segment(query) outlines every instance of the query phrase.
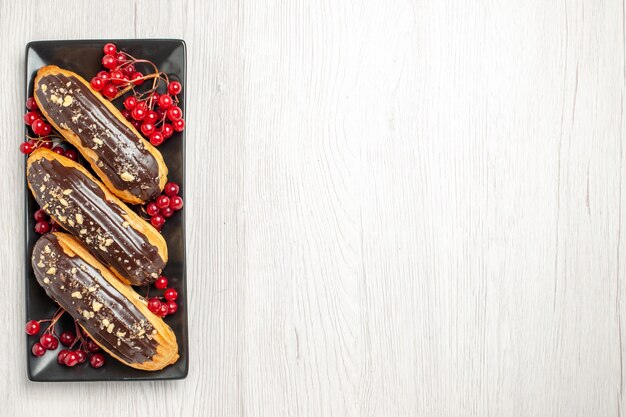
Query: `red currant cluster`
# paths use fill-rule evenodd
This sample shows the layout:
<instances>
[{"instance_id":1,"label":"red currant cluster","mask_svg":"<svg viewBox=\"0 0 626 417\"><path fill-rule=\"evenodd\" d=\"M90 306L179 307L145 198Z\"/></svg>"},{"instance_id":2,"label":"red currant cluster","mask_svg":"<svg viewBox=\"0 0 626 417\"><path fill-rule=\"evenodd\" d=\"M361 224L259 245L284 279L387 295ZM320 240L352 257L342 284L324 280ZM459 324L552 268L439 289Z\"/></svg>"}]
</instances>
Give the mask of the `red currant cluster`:
<instances>
[{"instance_id":1,"label":"red currant cluster","mask_svg":"<svg viewBox=\"0 0 626 417\"><path fill-rule=\"evenodd\" d=\"M136 60L128 54L117 50L116 46L112 43L108 43L103 47L104 54L102 61L102 65L110 71L101 71L91 80L90 84L93 89L100 92L107 98L112 99L117 97L125 92L125 89L142 84L146 78L141 72L135 69Z\"/></svg>"},{"instance_id":2,"label":"red currant cluster","mask_svg":"<svg viewBox=\"0 0 626 417\"><path fill-rule=\"evenodd\" d=\"M182 90L182 84L177 81L170 81L168 75L158 71L157 67L150 61L137 59L124 52L118 52L115 44L109 43L104 46L104 55L102 63L109 71L100 71L90 82L92 88L110 99L114 99L132 90L133 94L124 99L122 113L127 120L150 141L152 145L159 146L176 132L182 132L185 127L182 110L178 105L178 95ZM154 66L154 73L145 76L134 67L138 63L146 63ZM153 80L152 86L148 91L137 92L134 87L149 79ZM165 82L166 92L159 95L158 91L161 81Z\"/></svg>"},{"instance_id":3,"label":"red currant cluster","mask_svg":"<svg viewBox=\"0 0 626 417\"><path fill-rule=\"evenodd\" d=\"M39 147L43 147L50 149L59 154L67 157L75 161L78 157L78 152L74 149L65 149L57 144L63 140L58 134L53 133L52 126L46 122L43 116L39 110L36 102L33 97L29 97L26 101L27 112L24 116L24 123L30 127L34 136L27 135L27 141L20 144L20 151L24 154L29 154Z\"/></svg>"},{"instance_id":4,"label":"red currant cluster","mask_svg":"<svg viewBox=\"0 0 626 417\"><path fill-rule=\"evenodd\" d=\"M148 300L148 309L155 314L161 317L173 314L177 311L178 307L176 300L178 296L178 292L172 288L168 288L168 281L166 277L161 276L155 281L154 286L158 289L164 290L163 297L153 297Z\"/></svg>"},{"instance_id":5,"label":"red currant cluster","mask_svg":"<svg viewBox=\"0 0 626 417\"><path fill-rule=\"evenodd\" d=\"M47 351L57 350L59 342L64 346L69 348L58 351L57 358L58 363L71 367L85 362L89 356L90 365L94 368L98 368L104 365L105 359L102 353L98 353L101 348L89 338L83 336L75 320L76 333L70 331L66 331L60 334L58 338L56 337L55 326L60 317L66 312L60 308L55 314L52 319L46 320L31 320L26 323L26 333L31 336L35 336L39 334L41 329L40 323L51 321L50 325L45 329L38 342L34 343L31 349L32 354L38 357L43 356ZM74 348L78 343L78 348Z\"/></svg>"},{"instance_id":6,"label":"red currant cluster","mask_svg":"<svg viewBox=\"0 0 626 417\"><path fill-rule=\"evenodd\" d=\"M34 228L36 233L40 234L44 234L48 232L55 232L60 230L59 226L54 219L51 219L46 212L42 209L38 209L33 216L36 223Z\"/></svg>"},{"instance_id":7,"label":"red currant cluster","mask_svg":"<svg viewBox=\"0 0 626 417\"><path fill-rule=\"evenodd\" d=\"M178 196L180 189L179 185L173 182L168 182L164 188L164 194L160 195L152 202L148 203L145 207L145 212L151 217L150 222L157 230L161 230L167 219L171 217L175 211L178 211L182 209L184 204L182 197Z\"/></svg>"}]
</instances>

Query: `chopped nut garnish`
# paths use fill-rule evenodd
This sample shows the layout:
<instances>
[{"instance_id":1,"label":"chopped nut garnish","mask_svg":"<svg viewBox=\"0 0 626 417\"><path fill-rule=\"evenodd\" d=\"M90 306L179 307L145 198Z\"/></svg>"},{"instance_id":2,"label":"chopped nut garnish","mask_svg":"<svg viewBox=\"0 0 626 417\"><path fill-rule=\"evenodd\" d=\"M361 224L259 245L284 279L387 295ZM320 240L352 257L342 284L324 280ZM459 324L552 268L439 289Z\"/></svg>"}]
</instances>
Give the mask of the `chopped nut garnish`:
<instances>
[{"instance_id":1,"label":"chopped nut garnish","mask_svg":"<svg viewBox=\"0 0 626 417\"><path fill-rule=\"evenodd\" d=\"M68 218L67 221L70 226L74 226L75 223L74 222L72 219Z\"/></svg>"},{"instance_id":2,"label":"chopped nut garnish","mask_svg":"<svg viewBox=\"0 0 626 417\"><path fill-rule=\"evenodd\" d=\"M106 247L107 245L107 247L111 245L114 242L113 239L109 239L111 238L107 239L106 238L105 245Z\"/></svg>"},{"instance_id":3,"label":"chopped nut garnish","mask_svg":"<svg viewBox=\"0 0 626 417\"><path fill-rule=\"evenodd\" d=\"M102 320L102 324L105 326L108 326L110 322L109 321L109 320L105 318Z\"/></svg>"},{"instance_id":4,"label":"chopped nut garnish","mask_svg":"<svg viewBox=\"0 0 626 417\"><path fill-rule=\"evenodd\" d=\"M50 245L46 245L44 248L44 252L47 253L51 253L51 250L49 246Z\"/></svg>"},{"instance_id":5,"label":"chopped nut garnish","mask_svg":"<svg viewBox=\"0 0 626 417\"><path fill-rule=\"evenodd\" d=\"M129 222L126 221L122 223L122 225L125 229L126 228L129 226Z\"/></svg>"},{"instance_id":6,"label":"chopped nut garnish","mask_svg":"<svg viewBox=\"0 0 626 417\"><path fill-rule=\"evenodd\" d=\"M97 289L97 287L95 286L91 286L93 287L89 287L88 290L91 294L91 292L95 292Z\"/></svg>"},{"instance_id":7,"label":"chopped nut garnish","mask_svg":"<svg viewBox=\"0 0 626 417\"><path fill-rule=\"evenodd\" d=\"M40 87L43 92L45 93L47 89L47 85L46 84L42 84Z\"/></svg>"},{"instance_id":8,"label":"chopped nut garnish","mask_svg":"<svg viewBox=\"0 0 626 417\"><path fill-rule=\"evenodd\" d=\"M82 214L78 213L77 213L75 217L78 224L83 224L83 219L84 221Z\"/></svg>"},{"instance_id":9,"label":"chopped nut garnish","mask_svg":"<svg viewBox=\"0 0 626 417\"><path fill-rule=\"evenodd\" d=\"M77 270L74 266L71 270L71 274L73 274L73 275L77 273Z\"/></svg>"},{"instance_id":10,"label":"chopped nut garnish","mask_svg":"<svg viewBox=\"0 0 626 417\"><path fill-rule=\"evenodd\" d=\"M132 181L136 178L135 177L129 173L125 171L120 175L121 179L127 182Z\"/></svg>"},{"instance_id":11,"label":"chopped nut garnish","mask_svg":"<svg viewBox=\"0 0 626 417\"><path fill-rule=\"evenodd\" d=\"M61 198L60 197L59 201L62 205L67 207L68 205L69 207L69 204L65 199Z\"/></svg>"},{"instance_id":12,"label":"chopped nut garnish","mask_svg":"<svg viewBox=\"0 0 626 417\"><path fill-rule=\"evenodd\" d=\"M63 195L67 195L71 194L73 190L69 189L67 189L63 191Z\"/></svg>"},{"instance_id":13,"label":"chopped nut garnish","mask_svg":"<svg viewBox=\"0 0 626 417\"><path fill-rule=\"evenodd\" d=\"M71 105L73 102L73 100L72 96L68 95L66 95L63 100L63 104L62 102L63 107L67 107Z\"/></svg>"},{"instance_id":14,"label":"chopped nut garnish","mask_svg":"<svg viewBox=\"0 0 626 417\"><path fill-rule=\"evenodd\" d=\"M110 333L112 333L114 329L114 324L111 323L107 328L107 332Z\"/></svg>"},{"instance_id":15,"label":"chopped nut garnish","mask_svg":"<svg viewBox=\"0 0 626 417\"><path fill-rule=\"evenodd\" d=\"M80 292L78 291L76 291L71 294L71 295L73 298L82 299L82 296Z\"/></svg>"},{"instance_id":16,"label":"chopped nut garnish","mask_svg":"<svg viewBox=\"0 0 626 417\"><path fill-rule=\"evenodd\" d=\"M100 310L102 308L103 304L98 302L94 300L92 304L93 310L96 312Z\"/></svg>"},{"instance_id":17,"label":"chopped nut garnish","mask_svg":"<svg viewBox=\"0 0 626 417\"><path fill-rule=\"evenodd\" d=\"M56 272L56 268L54 267L49 268L46 272L49 275L54 275Z\"/></svg>"},{"instance_id":18,"label":"chopped nut garnish","mask_svg":"<svg viewBox=\"0 0 626 417\"><path fill-rule=\"evenodd\" d=\"M102 145L103 143L103 141L101 139L97 138L93 138L93 142L99 145Z\"/></svg>"},{"instance_id":19,"label":"chopped nut garnish","mask_svg":"<svg viewBox=\"0 0 626 417\"><path fill-rule=\"evenodd\" d=\"M46 284L50 283L50 281L47 277L43 279L43 282Z\"/></svg>"},{"instance_id":20,"label":"chopped nut garnish","mask_svg":"<svg viewBox=\"0 0 626 417\"><path fill-rule=\"evenodd\" d=\"M126 332L118 331L117 333L116 331L116 336L122 338L126 335Z\"/></svg>"}]
</instances>

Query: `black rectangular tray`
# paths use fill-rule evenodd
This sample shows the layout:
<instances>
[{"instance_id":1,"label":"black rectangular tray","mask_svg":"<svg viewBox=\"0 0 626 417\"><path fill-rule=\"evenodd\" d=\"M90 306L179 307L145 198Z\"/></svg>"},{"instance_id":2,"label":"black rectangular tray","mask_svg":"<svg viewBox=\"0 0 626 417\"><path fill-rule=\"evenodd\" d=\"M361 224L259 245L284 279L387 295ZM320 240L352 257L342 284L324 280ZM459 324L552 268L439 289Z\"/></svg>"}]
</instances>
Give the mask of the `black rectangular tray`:
<instances>
[{"instance_id":1,"label":"black rectangular tray","mask_svg":"<svg viewBox=\"0 0 626 417\"><path fill-rule=\"evenodd\" d=\"M150 372L133 369L105 354L106 365L96 370L87 363L71 368L57 364L57 352L64 347L60 343L57 351L47 353L41 357L34 357L30 351L37 338L28 336L26 353L28 378L33 381L91 381L183 379L188 374L188 325L186 279L185 224L185 208L167 220L162 232L168 246L169 260L163 274L169 279L169 286L178 290L178 312L164 319L176 334L180 357L177 362L160 371ZM32 96L34 78L38 69L46 65L56 65L75 72L89 80L103 68L101 62L104 43L113 42L120 49L136 57L154 62L160 70L182 83L183 91L179 96L181 109L185 112L186 64L186 47L184 41L169 39L148 39L116 40L101 40L37 41L28 43L26 49L26 97ZM45 293L35 279L30 259L33 247L39 236L34 231L33 213L38 207L25 182L25 206L26 248L25 252L26 320L50 318L58 306ZM180 184L181 196L185 198L185 131L175 134L159 147L169 169L168 180ZM73 329L73 322L66 313L57 326L57 333ZM122 99L117 99L114 103L120 108ZM141 295L145 295L145 289L137 289ZM151 294L156 292L153 287Z\"/></svg>"}]
</instances>

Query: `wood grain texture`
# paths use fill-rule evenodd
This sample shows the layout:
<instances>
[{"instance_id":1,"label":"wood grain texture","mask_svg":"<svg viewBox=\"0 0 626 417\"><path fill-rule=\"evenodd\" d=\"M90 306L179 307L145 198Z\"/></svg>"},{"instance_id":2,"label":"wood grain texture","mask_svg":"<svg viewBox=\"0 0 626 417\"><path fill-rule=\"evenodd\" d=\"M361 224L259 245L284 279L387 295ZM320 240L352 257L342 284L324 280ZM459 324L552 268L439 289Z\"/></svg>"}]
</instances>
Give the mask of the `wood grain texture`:
<instances>
[{"instance_id":1,"label":"wood grain texture","mask_svg":"<svg viewBox=\"0 0 626 417\"><path fill-rule=\"evenodd\" d=\"M3 89L0 105L0 161L6 173L0 229L6 319L0 322L4 376L0 381L2 407L10 415L144 416L159 413L187 416L617 416L624 415L624 346L626 326L624 209L624 91L626 76L624 3L616 1L368 1L113 0L107 20L91 6L69 1L0 1ZM189 377L185 381L144 383L37 384L26 381L24 336L22 217L24 159L16 153L21 137L24 46L32 39L180 37L188 44L188 240L191 356Z\"/></svg>"}]
</instances>

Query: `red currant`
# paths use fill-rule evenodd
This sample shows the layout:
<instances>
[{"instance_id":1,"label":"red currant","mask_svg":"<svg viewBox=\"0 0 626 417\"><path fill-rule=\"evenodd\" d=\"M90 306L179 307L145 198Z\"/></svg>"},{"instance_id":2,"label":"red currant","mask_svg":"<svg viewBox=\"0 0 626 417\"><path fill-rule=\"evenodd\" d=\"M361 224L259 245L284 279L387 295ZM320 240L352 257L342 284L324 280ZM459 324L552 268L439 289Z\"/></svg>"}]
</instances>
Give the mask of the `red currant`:
<instances>
[{"instance_id":1,"label":"red currant","mask_svg":"<svg viewBox=\"0 0 626 417\"><path fill-rule=\"evenodd\" d=\"M168 196L164 195L160 195L156 200L156 205L161 209L169 206L170 200L170 199Z\"/></svg>"},{"instance_id":2,"label":"red currant","mask_svg":"<svg viewBox=\"0 0 626 417\"><path fill-rule=\"evenodd\" d=\"M44 234L50 231L50 225L48 222L44 221L40 221L35 224L35 232L39 234Z\"/></svg>"},{"instance_id":3,"label":"red currant","mask_svg":"<svg viewBox=\"0 0 626 417\"><path fill-rule=\"evenodd\" d=\"M77 152L73 149L69 149L64 152L66 157L74 161L77 161L78 156Z\"/></svg>"},{"instance_id":4,"label":"red currant","mask_svg":"<svg viewBox=\"0 0 626 417\"><path fill-rule=\"evenodd\" d=\"M146 110L143 107L137 106L131 111L131 116L136 120L140 120L144 119L146 114Z\"/></svg>"},{"instance_id":5,"label":"red currant","mask_svg":"<svg viewBox=\"0 0 626 417\"><path fill-rule=\"evenodd\" d=\"M148 309L152 312L156 314L160 311L161 305L162 304L160 300L158 298L154 297L148 301Z\"/></svg>"},{"instance_id":6,"label":"red currant","mask_svg":"<svg viewBox=\"0 0 626 417\"><path fill-rule=\"evenodd\" d=\"M167 316L169 310L168 305L167 303L162 303L159 310L158 314L160 317L164 317Z\"/></svg>"},{"instance_id":7,"label":"red currant","mask_svg":"<svg viewBox=\"0 0 626 417\"><path fill-rule=\"evenodd\" d=\"M34 144L32 141L28 141L20 144L19 148L21 153L26 154L30 154L35 148Z\"/></svg>"},{"instance_id":8,"label":"red currant","mask_svg":"<svg viewBox=\"0 0 626 417\"><path fill-rule=\"evenodd\" d=\"M75 352L78 357L78 363L81 364L85 362L87 358L87 354L82 350L76 350Z\"/></svg>"},{"instance_id":9,"label":"red currant","mask_svg":"<svg viewBox=\"0 0 626 417\"><path fill-rule=\"evenodd\" d=\"M37 120L41 118L40 117L39 114L35 111L30 111L24 114L24 123L30 126Z\"/></svg>"},{"instance_id":10,"label":"red currant","mask_svg":"<svg viewBox=\"0 0 626 417\"><path fill-rule=\"evenodd\" d=\"M120 52L118 52L115 56L115 58L118 63L118 64L122 64L126 62L127 60L127 59L126 55Z\"/></svg>"},{"instance_id":11,"label":"red currant","mask_svg":"<svg viewBox=\"0 0 626 417\"><path fill-rule=\"evenodd\" d=\"M170 198L170 203L169 207L174 210L177 211L182 209L184 204L184 203L183 199L179 196L174 196Z\"/></svg>"},{"instance_id":12,"label":"red currant","mask_svg":"<svg viewBox=\"0 0 626 417\"><path fill-rule=\"evenodd\" d=\"M65 331L59 336L60 342L61 344L65 346L69 346L74 342L75 338L75 336L73 332L69 331Z\"/></svg>"},{"instance_id":13,"label":"red currant","mask_svg":"<svg viewBox=\"0 0 626 417\"><path fill-rule=\"evenodd\" d=\"M158 206L153 202L146 204L146 213L151 216L158 214L159 210Z\"/></svg>"},{"instance_id":14,"label":"red currant","mask_svg":"<svg viewBox=\"0 0 626 417\"><path fill-rule=\"evenodd\" d=\"M168 86L168 92L172 95L178 95L182 90L182 85L177 81L172 81Z\"/></svg>"},{"instance_id":15,"label":"red currant","mask_svg":"<svg viewBox=\"0 0 626 417\"><path fill-rule=\"evenodd\" d=\"M118 90L116 86L108 82L102 90L102 94L106 97L110 99L114 98L117 94Z\"/></svg>"},{"instance_id":16,"label":"red currant","mask_svg":"<svg viewBox=\"0 0 626 417\"><path fill-rule=\"evenodd\" d=\"M63 156L65 155L65 150L59 146L53 147L52 152L58 153L56 154Z\"/></svg>"},{"instance_id":17,"label":"red currant","mask_svg":"<svg viewBox=\"0 0 626 417\"><path fill-rule=\"evenodd\" d=\"M111 80L109 81L115 85L120 85L124 83L124 81L123 77L124 77L123 73L119 70L115 70L111 72Z\"/></svg>"},{"instance_id":18,"label":"red currant","mask_svg":"<svg viewBox=\"0 0 626 417\"><path fill-rule=\"evenodd\" d=\"M66 366L72 367L78 364L79 362L79 358L75 351L70 351L65 355L64 360L64 362Z\"/></svg>"},{"instance_id":19,"label":"red currant","mask_svg":"<svg viewBox=\"0 0 626 417\"><path fill-rule=\"evenodd\" d=\"M99 353L98 353L91 355L90 361L90 365L94 368L99 368L103 366L105 362L105 359L103 355Z\"/></svg>"},{"instance_id":20,"label":"red currant","mask_svg":"<svg viewBox=\"0 0 626 417\"><path fill-rule=\"evenodd\" d=\"M43 136L49 136L52 130L51 125L45 122L40 131L40 135Z\"/></svg>"},{"instance_id":21,"label":"red currant","mask_svg":"<svg viewBox=\"0 0 626 417\"><path fill-rule=\"evenodd\" d=\"M37 110L38 108L38 106L34 98L35 97L29 97L26 101L26 108L29 110Z\"/></svg>"},{"instance_id":22,"label":"red currant","mask_svg":"<svg viewBox=\"0 0 626 417\"><path fill-rule=\"evenodd\" d=\"M46 350L46 348L40 343L38 342L33 345L31 350L33 355L39 357L43 356L45 354Z\"/></svg>"},{"instance_id":23,"label":"red currant","mask_svg":"<svg viewBox=\"0 0 626 417\"><path fill-rule=\"evenodd\" d=\"M129 110L123 109L121 112L124 118L128 120L132 118L131 113Z\"/></svg>"},{"instance_id":24,"label":"red currant","mask_svg":"<svg viewBox=\"0 0 626 417\"><path fill-rule=\"evenodd\" d=\"M144 122L146 123L150 123L154 125L158 120L157 114L155 111L151 110L150 110L146 113L146 117L144 118Z\"/></svg>"},{"instance_id":25,"label":"red currant","mask_svg":"<svg viewBox=\"0 0 626 417\"><path fill-rule=\"evenodd\" d=\"M166 94L162 94L158 99L158 104L160 108L166 109L170 108L173 104L173 100L172 100L171 96L170 96Z\"/></svg>"},{"instance_id":26,"label":"red currant","mask_svg":"<svg viewBox=\"0 0 626 417\"><path fill-rule=\"evenodd\" d=\"M34 214L33 217L36 222L42 221L46 221L48 220L48 216L46 212L42 209L38 209Z\"/></svg>"},{"instance_id":27,"label":"red currant","mask_svg":"<svg viewBox=\"0 0 626 417\"><path fill-rule=\"evenodd\" d=\"M166 114L166 110L162 108L158 107L156 108L157 116L158 120L160 120L164 118Z\"/></svg>"},{"instance_id":28,"label":"red currant","mask_svg":"<svg viewBox=\"0 0 626 417\"><path fill-rule=\"evenodd\" d=\"M158 215L152 216L151 221L152 226L159 230L161 229L165 222L165 220L161 215L157 214Z\"/></svg>"},{"instance_id":29,"label":"red currant","mask_svg":"<svg viewBox=\"0 0 626 417\"><path fill-rule=\"evenodd\" d=\"M61 350L60 350L57 356L57 360L58 364L60 364L64 365L66 363L64 362L66 355L71 351L67 349L63 349Z\"/></svg>"},{"instance_id":30,"label":"red currant","mask_svg":"<svg viewBox=\"0 0 626 417\"><path fill-rule=\"evenodd\" d=\"M104 70L97 73L96 77L100 78L103 82L104 83L108 82L110 79L110 73Z\"/></svg>"},{"instance_id":31,"label":"red currant","mask_svg":"<svg viewBox=\"0 0 626 417\"><path fill-rule=\"evenodd\" d=\"M138 102L136 107L143 108L141 109L147 110L147 105L146 101L140 101Z\"/></svg>"},{"instance_id":32,"label":"red currant","mask_svg":"<svg viewBox=\"0 0 626 417\"><path fill-rule=\"evenodd\" d=\"M185 123L184 119L180 119L173 122L173 129L178 132L182 132L183 131L185 127Z\"/></svg>"},{"instance_id":33,"label":"red currant","mask_svg":"<svg viewBox=\"0 0 626 417\"><path fill-rule=\"evenodd\" d=\"M176 313L178 306L176 302L174 301L169 301L166 303L168 307L168 314L170 315Z\"/></svg>"},{"instance_id":34,"label":"red currant","mask_svg":"<svg viewBox=\"0 0 626 417\"><path fill-rule=\"evenodd\" d=\"M155 127L152 123L148 123L144 122L141 127L141 131L144 135L144 136L148 137L155 131Z\"/></svg>"},{"instance_id":35,"label":"red currant","mask_svg":"<svg viewBox=\"0 0 626 417\"><path fill-rule=\"evenodd\" d=\"M171 121L175 121L181 119L182 117L182 111L178 106L174 106L167 109L167 116Z\"/></svg>"},{"instance_id":36,"label":"red currant","mask_svg":"<svg viewBox=\"0 0 626 417\"><path fill-rule=\"evenodd\" d=\"M132 110L136 107L137 103L137 101L136 97L132 96L128 96L124 101L123 104L126 109L130 111L131 110Z\"/></svg>"},{"instance_id":37,"label":"red currant","mask_svg":"<svg viewBox=\"0 0 626 417\"><path fill-rule=\"evenodd\" d=\"M95 90L97 91L101 91L104 87L105 83L101 78L97 77L93 77L90 82L90 86Z\"/></svg>"},{"instance_id":38,"label":"red currant","mask_svg":"<svg viewBox=\"0 0 626 417\"><path fill-rule=\"evenodd\" d=\"M165 207L165 208L160 209L160 214L166 219L172 217L173 213L174 215L174 210L169 207Z\"/></svg>"},{"instance_id":39,"label":"red currant","mask_svg":"<svg viewBox=\"0 0 626 417\"><path fill-rule=\"evenodd\" d=\"M110 54L107 54L103 56L102 60L102 64L105 68L112 69L117 67L117 62L114 55Z\"/></svg>"},{"instance_id":40,"label":"red currant","mask_svg":"<svg viewBox=\"0 0 626 417\"><path fill-rule=\"evenodd\" d=\"M163 276L159 276L159 277L155 282L154 284L157 289L163 289L167 288L168 282L167 278Z\"/></svg>"},{"instance_id":41,"label":"red currant","mask_svg":"<svg viewBox=\"0 0 626 417\"><path fill-rule=\"evenodd\" d=\"M87 350L88 351L92 353L100 351L100 346L97 344L91 339L86 339L85 343L85 347Z\"/></svg>"},{"instance_id":42,"label":"red currant","mask_svg":"<svg viewBox=\"0 0 626 417\"><path fill-rule=\"evenodd\" d=\"M157 131L155 132L153 132L150 136L150 143L155 146L158 146L162 144L164 140L164 137L162 133Z\"/></svg>"},{"instance_id":43,"label":"red currant","mask_svg":"<svg viewBox=\"0 0 626 417\"><path fill-rule=\"evenodd\" d=\"M46 124L43 120L39 119L35 119L37 120L34 120L31 126L32 129L34 133L38 135L42 135L42 131L44 128L44 127Z\"/></svg>"},{"instance_id":44,"label":"red currant","mask_svg":"<svg viewBox=\"0 0 626 417\"><path fill-rule=\"evenodd\" d=\"M169 301L174 301L176 300L178 295L176 290L172 288L167 288L169 289L165 290L164 295L165 299Z\"/></svg>"},{"instance_id":45,"label":"red currant","mask_svg":"<svg viewBox=\"0 0 626 417\"><path fill-rule=\"evenodd\" d=\"M180 189L179 185L173 182L167 182L164 188L164 191L167 196L172 197L176 195L178 195Z\"/></svg>"},{"instance_id":46,"label":"red currant","mask_svg":"<svg viewBox=\"0 0 626 417\"><path fill-rule=\"evenodd\" d=\"M40 338L40 342L42 346L49 350L55 350L58 346L59 341L56 337L49 333L44 333Z\"/></svg>"},{"instance_id":47,"label":"red currant","mask_svg":"<svg viewBox=\"0 0 626 417\"><path fill-rule=\"evenodd\" d=\"M135 72L135 68L133 64L131 63L125 66L124 66L123 70L124 74L130 78Z\"/></svg>"},{"instance_id":48,"label":"red currant","mask_svg":"<svg viewBox=\"0 0 626 417\"><path fill-rule=\"evenodd\" d=\"M31 336L38 334L40 330L40 323L34 320L31 320L27 322L26 327L26 333Z\"/></svg>"},{"instance_id":49,"label":"red currant","mask_svg":"<svg viewBox=\"0 0 626 417\"><path fill-rule=\"evenodd\" d=\"M134 72L130 77L133 82L133 84L137 86L142 84L144 81L144 79L142 79L143 75L141 72Z\"/></svg>"},{"instance_id":50,"label":"red currant","mask_svg":"<svg viewBox=\"0 0 626 417\"><path fill-rule=\"evenodd\" d=\"M116 45L112 43L106 43L103 48L104 54L111 55L113 55L117 53Z\"/></svg>"},{"instance_id":51,"label":"red currant","mask_svg":"<svg viewBox=\"0 0 626 417\"><path fill-rule=\"evenodd\" d=\"M48 149L52 149L54 144L53 143L51 140L47 139L45 140L40 140L39 143L39 147L45 148Z\"/></svg>"},{"instance_id":52,"label":"red currant","mask_svg":"<svg viewBox=\"0 0 626 417\"><path fill-rule=\"evenodd\" d=\"M171 124L165 123L164 122L161 128L161 132L162 132L165 139L167 139L171 137L173 135L174 131L174 130Z\"/></svg>"},{"instance_id":53,"label":"red currant","mask_svg":"<svg viewBox=\"0 0 626 417\"><path fill-rule=\"evenodd\" d=\"M132 119L131 121L131 123L135 129L140 130L142 123L142 121L140 120L136 120ZM130 117L132 118L132 116Z\"/></svg>"}]
</instances>

